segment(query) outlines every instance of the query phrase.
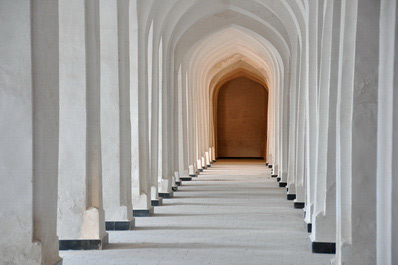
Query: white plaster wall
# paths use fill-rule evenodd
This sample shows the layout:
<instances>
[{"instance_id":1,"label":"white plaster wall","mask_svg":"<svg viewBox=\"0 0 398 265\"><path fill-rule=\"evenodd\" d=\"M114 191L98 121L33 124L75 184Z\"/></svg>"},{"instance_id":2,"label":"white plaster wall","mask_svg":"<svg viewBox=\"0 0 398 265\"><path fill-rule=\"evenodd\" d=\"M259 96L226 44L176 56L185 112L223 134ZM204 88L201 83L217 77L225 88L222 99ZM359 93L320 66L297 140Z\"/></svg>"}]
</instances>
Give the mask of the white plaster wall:
<instances>
[{"instance_id":1,"label":"white plaster wall","mask_svg":"<svg viewBox=\"0 0 398 265\"><path fill-rule=\"evenodd\" d=\"M316 141L317 137L316 133L318 125L317 122L317 109L316 109L318 97L318 38L319 24L318 17L322 14L319 14L319 6L322 1L317 1L309 4L307 23L307 32L306 36L308 45L304 48L308 50L306 59L308 64L308 82L305 88L306 98L306 111L306 127L305 132L306 136L305 140L306 148L306 182L306 216L305 221L310 224L313 211L315 190L314 186L316 175L315 169L316 153Z\"/></svg>"},{"instance_id":2,"label":"white plaster wall","mask_svg":"<svg viewBox=\"0 0 398 265\"><path fill-rule=\"evenodd\" d=\"M102 0L102 23L109 19L110 31L102 28L102 86L102 119L109 127L103 125L103 155L99 150L100 145L98 114L100 97L97 90L90 89L99 85L98 21L97 6L92 2L88 3L89 12L85 12L83 3L61 1L60 7L69 6L68 12L62 10L60 18L61 58L61 127L60 176L70 174L79 176L71 193L82 194L85 181L82 172L96 173L100 175L102 159L104 174L121 176L128 175L131 166L132 194L136 209L148 209L150 205L150 186L157 188L158 175L162 183L162 191L168 192L175 172L186 175L189 165L194 172L196 167L206 166L213 158L214 137L212 99L213 80L222 76L222 71L232 70L238 60L230 59L233 54L243 55L245 63L253 65L270 90L267 160L274 165L283 181L289 181L289 191L297 194L297 202L307 201L306 222L316 222L316 217L333 210L334 199L333 194L334 125L333 100L330 96L336 77L328 67L336 67L337 62L329 60L338 56L337 51L329 51L339 43L335 31L331 32L331 4L339 1L301 2L259 0L248 3L241 1L177 1L131 1L130 6ZM354 217L361 214L361 204L349 206L349 202L355 202L354 193L360 191L350 181L360 172L361 158L351 134L359 128L346 112L352 111L355 119L356 104L362 107L362 98L351 94L351 83L361 85L361 75L351 79L349 74L360 68L361 58L353 57L364 49L356 38L362 33L359 22L366 26L379 19L372 16L377 8L370 11L371 3L365 2L357 9L367 15L358 22L350 15L356 13L358 1L343 3L343 27L340 58L348 58L340 66L339 112L337 116L337 175L340 176L337 203L339 213L338 232L339 244L343 242L360 248L362 240L351 238L351 224ZM112 204L117 205L119 201L129 201L130 190L112 189L112 176L104 186L104 193L113 194ZM101 180L97 178L95 183L89 181L90 203L97 205L101 217ZM317 234L316 228L313 237L321 240L332 239L333 232ZM129 53L125 48L123 54L130 60L120 61L117 52L123 51L123 43L129 46ZM121 37L126 28L121 26L129 19L128 36ZM122 177L117 184L130 186L129 180ZM351 258L349 252L337 254L342 260ZM129 10L123 21L119 14L124 10ZM78 225L85 217L77 217L73 221ZM88 87L87 95L84 90L70 89L77 87ZM358 187L370 190L370 184L361 186L359 182ZM350 177L346 179L340 177L347 172ZM65 157L72 153L76 160ZM71 10L74 15L73 21L68 14ZM86 205L77 203L81 211ZM69 184L62 180L59 187ZM72 196L63 191L60 196ZM94 137L86 139L86 132ZM369 127L374 129L371 118ZM127 143L128 149L121 143Z\"/></svg>"},{"instance_id":3,"label":"white plaster wall","mask_svg":"<svg viewBox=\"0 0 398 265\"><path fill-rule=\"evenodd\" d=\"M305 158L306 160L305 151L306 153L305 146L305 101L306 101L304 88L307 84L306 72L307 70L305 50L304 48L300 53L300 82L298 88L298 103L296 136L296 140L297 146L295 151L296 153L295 158L296 156L295 184L296 182L296 197L295 202L305 202L306 191L305 190Z\"/></svg>"},{"instance_id":4,"label":"white plaster wall","mask_svg":"<svg viewBox=\"0 0 398 265\"><path fill-rule=\"evenodd\" d=\"M101 153L100 124L100 85L99 16L99 9L98 2L90 2L86 4L79 1L60 1L59 9L60 17L60 133L58 219L58 234L61 239L101 239L106 235L104 213L102 206Z\"/></svg>"},{"instance_id":5,"label":"white plaster wall","mask_svg":"<svg viewBox=\"0 0 398 265\"><path fill-rule=\"evenodd\" d=\"M129 24L130 28L130 98L131 129L132 135L131 141L132 149L132 196L134 209L148 209L152 208L151 204L150 185L149 151L148 114L148 92L146 88L147 77L146 70L146 54L147 48L145 35L146 30L145 25L145 13L138 11L138 4L143 4L143 2L131 1L129 10L130 20Z\"/></svg>"},{"instance_id":6,"label":"white plaster wall","mask_svg":"<svg viewBox=\"0 0 398 265\"><path fill-rule=\"evenodd\" d=\"M396 39L397 25L397 6L396 1L381 1L380 26L380 53L379 62L378 97L379 102L378 106L377 173L377 265L383 264L390 265L394 264L398 259L397 245L398 231L395 224L398 222L397 199L397 159L396 155L397 143L397 75L397 43Z\"/></svg>"},{"instance_id":7,"label":"white plaster wall","mask_svg":"<svg viewBox=\"0 0 398 265\"><path fill-rule=\"evenodd\" d=\"M340 9L340 0L309 1L265 0L248 1L182 0L156 1L59 1L59 61L60 113L59 170L56 165L57 121L57 71L58 40L50 36L58 36L57 1L7 2L0 4L2 36L6 36L0 63L7 73L2 76L1 105L6 114L1 116L7 126L4 130L4 175L18 177L23 185L16 185L5 178L5 198L14 198L13 190L18 191L18 207L3 205L4 212L11 216L22 216L23 228L5 239L15 245L21 242L41 241L43 248L36 244L22 244L19 248L29 249L38 262L58 260L54 221L56 201L47 199L56 196L56 179L44 173L59 171L60 203L58 214L58 233L62 239L97 238L104 235L102 201L102 189L106 195L105 206L110 219L130 218L132 200L136 209L150 209L150 187L155 188L154 199L159 179L162 192L169 192L176 172L181 176L207 165L214 158L213 93L220 81L240 67L251 73L268 86L269 94L267 162L273 163L283 181L288 181L289 193L296 193L296 202L306 202L306 222L313 222L314 232L311 236L314 241L332 241L334 233L333 210L337 209L337 251L336 264L375 264L376 257L376 205L378 205L378 264L392 263L395 230L392 225L397 215L391 205L396 198L393 161L395 152L390 143L394 141L394 59L395 3L385 0L381 5L376 1L343 1ZM35 217L45 216L45 222L32 222ZM6 248L5 258L18 250ZM102 170L105 177L104 186L101 182ZM16 223L5 220L6 227ZM379 17L383 30L379 35ZM376 173L380 180L376 191ZM335 195L335 173L337 177L337 191ZM18 152L10 156L8 149ZM379 65L379 36L381 49ZM339 22L341 10L341 35Z\"/></svg>"},{"instance_id":8,"label":"white plaster wall","mask_svg":"<svg viewBox=\"0 0 398 265\"><path fill-rule=\"evenodd\" d=\"M312 229L311 240L317 242L335 242L336 238L336 217L335 210L336 206L335 185L336 180L335 175L336 162L335 143L336 135L335 131L336 117L335 113L336 109L337 74L338 62L338 47L340 30L340 1L325 1L325 15L323 23L323 30L321 52L322 57L320 63L319 92L318 115L317 144L316 177L314 185L315 189L314 204L314 212L312 216Z\"/></svg>"},{"instance_id":9,"label":"white plaster wall","mask_svg":"<svg viewBox=\"0 0 398 265\"><path fill-rule=\"evenodd\" d=\"M122 160L130 162L129 138L130 132L129 107L129 100L128 93L129 87L125 85L128 76L122 72L126 67L124 64L126 56L123 44L127 41L122 37L128 35L126 28L122 28L122 24L127 22L128 14L122 13L128 11L128 2L124 1L112 2L114 1L100 1L100 7L101 69L101 119L102 163L103 189L105 217L107 221L122 221L131 220L132 216L131 195L131 176L131 168ZM123 146L128 146L123 150Z\"/></svg>"},{"instance_id":10,"label":"white plaster wall","mask_svg":"<svg viewBox=\"0 0 398 265\"><path fill-rule=\"evenodd\" d=\"M339 82L338 114L337 159L337 253L336 264L376 264L376 241L371 239L376 238L376 197L377 107L379 45L377 40L379 35L379 15L380 4L373 1L343 1L342 15L344 28L341 38L341 46Z\"/></svg>"},{"instance_id":11,"label":"white plaster wall","mask_svg":"<svg viewBox=\"0 0 398 265\"><path fill-rule=\"evenodd\" d=\"M0 223L3 233L0 242L0 264L55 264L61 260L58 254L58 240L56 233L58 129L58 39L52 37L58 34L58 20L57 1L35 1L31 2L15 1L0 2L0 29L1 37L0 66L2 70L0 76L0 121L1 125L0 154L0 176L2 183L0 195Z\"/></svg>"}]
</instances>

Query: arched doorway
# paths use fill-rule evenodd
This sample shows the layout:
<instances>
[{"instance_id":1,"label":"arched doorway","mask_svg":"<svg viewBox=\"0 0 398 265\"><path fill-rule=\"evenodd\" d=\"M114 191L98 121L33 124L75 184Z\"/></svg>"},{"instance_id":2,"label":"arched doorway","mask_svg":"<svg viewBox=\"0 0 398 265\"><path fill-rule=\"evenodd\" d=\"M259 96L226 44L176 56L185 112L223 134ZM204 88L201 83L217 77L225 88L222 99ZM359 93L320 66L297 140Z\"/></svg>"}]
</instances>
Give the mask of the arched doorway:
<instances>
[{"instance_id":1,"label":"arched doorway","mask_svg":"<svg viewBox=\"0 0 398 265\"><path fill-rule=\"evenodd\" d=\"M216 101L216 146L218 158L264 158L266 151L266 144L268 93L264 86L256 81L245 76L239 76L227 82L220 87Z\"/></svg>"}]
</instances>

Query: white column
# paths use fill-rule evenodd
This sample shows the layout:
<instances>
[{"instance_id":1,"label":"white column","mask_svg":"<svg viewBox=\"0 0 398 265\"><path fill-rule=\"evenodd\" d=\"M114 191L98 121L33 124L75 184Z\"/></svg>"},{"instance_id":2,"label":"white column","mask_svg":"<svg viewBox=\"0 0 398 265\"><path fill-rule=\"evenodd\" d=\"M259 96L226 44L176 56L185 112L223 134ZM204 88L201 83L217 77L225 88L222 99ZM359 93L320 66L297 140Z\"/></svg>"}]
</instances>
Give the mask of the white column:
<instances>
[{"instance_id":1,"label":"white column","mask_svg":"<svg viewBox=\"0 0 398 265\"><path fill-rule=\"evenodd\" d=\"M184 178L188 178L187 161L187 146L186 141L187 137L186 132L187 125L186 124L186 99L185 84L185 80L184 76L182 72L182 66L180 65L178 73L177 87L178 101L177 121L178 147L178 176L182 176Z\"/></svg>"},{"instance_id":2,"label":"white column","mask_svg":"<svg viewBox=\"0 0 398 265\"><path fill-rule=\"evenodd\" d=\"M126 0L114 2L116 1L101 0L100 3L101 73L101 124L103 193L106 227L107 230L130 230L134 225L132 214L131 185L131 167L130 163L131 157L131 139L129 105L128 45L128 16L128 3Z\"/></svg>"},{"instance_id":3,"label":"white column","mask_svg":"<svg viewBox=\"0 0 398 265\"><path fill-rule=\"evenodd\" d=\"M209 153L207 150L205 153L205 163L206 167L210 167L211 166L210 163L210 158Z\"/></svg>"},{"instance_id":4,"label":"white column","mask_svg":"<svg viewBox=\"0 0 398 265\"><path fill-rule=\"evenodd\" d=\"M196 153L196 117L195 119L196 107L195 92L193 89L191 84L193 81L188 77L190 77L187 73L187 92L188 104L187 108L188 114L188 141L189 149L188 157L189 155L188 167L188 171L189 177L196 177L198 172ZM186 179L189 180L189 178Z\"/></svg>"},{"instance_id":5,"label":"white column","mask_svg":"<svg viewBox=\"0 0 398 265\"><path fill-rule=\"evenodd\" d=\"M397 88L398 68L397 53L398 55L397 42L397 5L396 1L384 0L381 3L380 26L380 46L379 69L379 78L378 82L379 90L378 98L379 102L378 107L378 139L377 162L377 265L394 265L398 259L398 229L396 225L398 222L398 167L397 163L398 159L398 93Z\"/></svg>"},{"instance_id":6,"label":"white column","mask_svg":"<svg viewBox=\"0 0 398 265\"><path fill-rule=\"evenodd\" d=\"M54 38L58 33L58 1L0 1L0 33L2 37L0 41L0 67L1 71L0 80L1 85L0 94L1 113L0 118L1 127L0 148L0 184L0 224L3 232L0 241L0 264L29 264L33 265L62 264L61 259L58 254L58 239L56 233L58 154L58 125L59 95L58 38Z\"/></svg>"},{"instance_id":7,"label":"white column","mask_svg":"<svg viewBox=\"0 0 398 265\"><path fill-rule=\"evenodd\" d=\"M297 146L296 137L296 130L298 107L298 102L299 68L299 57L300 55L298 42L296 48L293 55L291 63L292 63L292 67L290 87L290 93L289 102L290 106L289 111L289 139L288 166L287 189L287 194L291 196L296 197L296 181L295 183L296 175L296 152Z\"/></svg>"},{"instance_id":8,"label":"white column","mask_svg":"<svg viewBox=\"0 0 398 265\"><path fill-rule=\"evenodd\" d=\"M161 181L163 173L163 118L163 73L164 69L163 56L164 58L163 49L163 40L161 40L159 48L159 54L158 52L159 59L158 82L158 154L157 165L158 163L157 178L158 187L159 189L159 184Z\"/></svg>"},{"instance_id":9,"label":"white column","mask_svg":"<svg viewBox=\"0 0 398 265\"><path fill-rule=\"evenodd\" d=\"M311 236L312 246L312 251L318 253L335 253L336 229L336 126L336 111L337 91L338 69L338 58L340 27L340 14L341 6L339 0L327 0L325 3L326 10L323 25L323 30L319 88L318 121L317 152L315 188L314 211L312 218L312 232Z\"/></svg>"},{"instance_id":10,"label":"white column","mask_svg":"<svg viewBox=\"0 0 398 265\"><path fill-rule=\"evenodd\" d=\"M149 169L148 160L149 162L148 123L148 110L147 89L144 89L145 85L145 60L146 54L145 50L139 49L139 47L146 47L146 43L140 28L138 26L137 5L137 1L131 1L129 8L129 37L130 41L129 45L130 59L130 103L131 125L131 155L132 177L132 186L133 212L135 216L148 216L153 214L153 208L151 204L150 179Z\"/></svg>"},{"instance_id":11,"label":"white column","mask_svg":"<svg viewBox=\"0 0 398 265\"><path fill-rule=\"evenodd\" d=\"M147 81L149 94L148 97L149 122L150 128L149 134L150 144L150 168L151 190L151 206L158 206L162 204L162 198L160 198L158 193L159 185L158 177L159 135L159 87L161 87L162 55L162 42L158 48L155 39L155 34L152 22L147 38L148 39L147 62Z\"/></svg>"},{"instance_id":12,"label":"white column","mask_svg":"<svg viewBox=\"0 0 398 265\"><path fill-rule=\"evenodd\" d=\"M173 128L175 124L175 118L173 115L173 107L175 103L173 85L174 87L174 71L165 71L166 77L169 77L168 82L165 82L163 86L162 97L162 142L162 175L158 177L160 182L159 191L159 196L164 198L168 198L173 196L172 187L172 178L175 172L174 165L178 161L174 161L175 155L175 148L174 144L175 140L175 136L173 133ZM168 62L167 67L171 67L168 69L175 69L171 61L172 59L168 56ZM174 70L178 71L177 69Z\"/></svg>"},{"instance_id":13,"label":"white column","mask_svg":"<svg viewBox=\"0 0 398 265\"><path fill-rule=\"evenodd\" d=\"M215 159L214 158L212 150L212 147L209 147L209 152L208 150L209 155L210 167L211 165Z\"/></svg>"},{"instance_id":14,"label":"white column","mask_svg":"<svg viewBox=\"0 0 398 265\"><path fill-rule=\"evenodd\" d=\"M377 110L379 43L379 30L380 2L371 0L342 1L342 22L341 26L342 32L340 42L340 61L337 112L337 229L336 252L335 264L376 264L376 188L377 144Z\"/></svg>"},{"instance_id":15,"label":"white column","mask_svg":"<svg viewBox=\"0 0 398 265\"><path fill-rule=\"evenodd\" d=\"M105 222L102 201L100 115L100 73L99 32L99 6L97 1L61 0L59 5L60 21L60 119L59 193L58 234L60 241L60 249L101 249L103 245L107 243L107 234L105 230Z\"/></svg>"},{"instance_id":16,"label":"white column","mask_svg":"<svg viewBox=\"0 0 398 265\"><path fill-rule=\"evenodd\" d=\"M280 93L280 98L281 96L280 102L281 106L280 107L280 134L279 161L280 166L277 174L280 176L282 184L279 186L287 186L288 161L288 157L289 147L288 149L289 141L289 114L290 108L289 99L291 94L290 85L292 81L287 69L293 70L291 64L290 67L286 69L283 74L284 80L284 84ZM292 197L288 199L293 199Z\"/></svg>"},{"instance_id":17,"label":"white column","mask_svg":"<svg viewBox=\"0 0 398 265\"><path fill-rule=\"evenodd\" d=\"M307 28L307 32L306 36L307 40L307 44L306 49L308 49L307 53L308 73L307 71L308 78L308 82L305 88L306 92L306 100L305 98L306 106L306 136L305 140L306 148L306 162L305 166L306 184L306 206L305 210L306 214L305 221L310 224L313 210L313 206L315 190L314 186L315 178L316 145L317 117L318 85L318 40L319 22L318 17L321 15L319 11L319 6L322 6L322 1L315 1L309 5Z\"/></svg>"},{"instance_id":18,"label":"white column","mask_svg":"<svg viewBox=\"0 0 398 265\"><path fill-rule=\"evenodd\" d=\"M296 198L294 201L294 208L303 208L305 201L305 172L304 168L305 164L305 113L305 101L306 101L304 88L307 84L307 77L306 73L307 69L306 59L306 52L303 46L300 52L300 69L299 76L300 80L297 93L298 99L297 113L296 136L296 148L295 152L296 162L295 176L296 192ZM305 46L305 43L301 45Z\"/></svg>"}]
</instances>

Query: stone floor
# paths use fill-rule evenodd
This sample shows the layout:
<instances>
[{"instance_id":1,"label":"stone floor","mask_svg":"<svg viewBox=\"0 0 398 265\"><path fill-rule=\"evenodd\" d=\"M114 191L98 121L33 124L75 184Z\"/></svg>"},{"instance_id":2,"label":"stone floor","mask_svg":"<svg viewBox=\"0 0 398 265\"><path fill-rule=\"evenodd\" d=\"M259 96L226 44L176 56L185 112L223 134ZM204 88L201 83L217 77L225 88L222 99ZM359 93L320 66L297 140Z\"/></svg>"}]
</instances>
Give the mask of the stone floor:
<instances>
[{"instance_id":1,"label":"stone floor","mask_svg":"<svg viewBox=\"0 0 398 265\"><path fill-rule=\"evenodd\" d=\"M103 251L62 251L61 255L64 259L63 265L127 265L140 264L201 265L210 264L241 265L259 264L264 265L316 265L329 264L333 255L319 254L312 254L309 248L309 239L304 227L302 210L293 209L293 203L286 200L285 188L279 188L275 179L270 177L270 170L265 167L262 161L225 160L219 161L192 181L183 183L173 198L164 200L164 205L155 208L155 216L136 218L136 229L129 231L109 232L110 244Z\"/></svg>"}]
</instances>

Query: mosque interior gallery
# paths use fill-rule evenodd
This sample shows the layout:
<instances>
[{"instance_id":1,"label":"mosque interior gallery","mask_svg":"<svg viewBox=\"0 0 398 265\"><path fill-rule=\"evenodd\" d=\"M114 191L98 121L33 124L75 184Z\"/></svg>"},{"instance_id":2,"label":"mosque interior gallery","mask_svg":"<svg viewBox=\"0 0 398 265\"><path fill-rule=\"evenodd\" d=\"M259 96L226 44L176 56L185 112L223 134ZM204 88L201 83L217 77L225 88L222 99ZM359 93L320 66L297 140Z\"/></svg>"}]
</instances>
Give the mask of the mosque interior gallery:
<instances>
[{"instance_id":1,"label":"mosque interior gallery","mask_svg":"<svg viewBox=\"0 0 398 265\"><path fill-rule=\"evenodd\" d=\"M0 0L0 265L131 265L135 264L316 265L398 265L398 74L397 1L392 0Z\"/></svg>"}]
</instances>

